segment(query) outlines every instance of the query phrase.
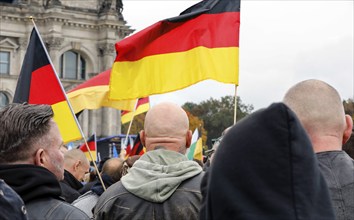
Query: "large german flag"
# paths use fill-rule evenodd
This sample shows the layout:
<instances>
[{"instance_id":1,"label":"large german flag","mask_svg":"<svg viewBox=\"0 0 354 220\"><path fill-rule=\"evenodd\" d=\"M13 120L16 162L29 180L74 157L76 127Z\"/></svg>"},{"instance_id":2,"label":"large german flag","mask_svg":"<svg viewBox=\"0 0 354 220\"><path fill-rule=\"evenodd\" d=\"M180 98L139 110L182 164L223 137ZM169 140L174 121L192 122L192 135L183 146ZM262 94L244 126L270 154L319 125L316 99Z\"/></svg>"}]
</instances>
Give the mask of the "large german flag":
<instances>
[{"instance_id":1,"label":"large german flag","mask_svg":"<svg viewBox=\"0 0 354 220\"><path fill-rule=\"evenodd\" d=\"M136 99L130 100L116 101L108 99L109 91L109 80L111 72L111 69L110 69L103 72L81 84L71 90L67 94L68 98L75 113L77 113L85 109L97 109L103 107L110 107L115 108L121 110L133 111Z\"/></svg>"},{"instance_id":2,"label":"large german flag","mask_svg":"<svg viewBox=\"0 0 354 220\"><path fill-rule=\"evenodd\" d=\"M130 99L168 92L184 88L203 80L212 79L225 83L238 84L238 68L240 12L240 0L205 0L183 11L179 16L161 21L115 44L117 55L112 70L110 82L110 99L119 100Z\"/></svg>"},{"instance_id":3,"label":"large german flag","mask_svg":"<svg viewBox=\"0 0 354 220\"><path fill-rule=\"evenodd\" d=\"M45 49L41 41L40 37L35 28L33 28L19 77L15 93L13 102L18 103L26 102L32 104L46 104L51 105L54 113L54 119L58 126L62 137L65 143L72 141L77 140L82 138L78 125L69 107L63 88L51 65Z\"/></svg>"}]
</instances>

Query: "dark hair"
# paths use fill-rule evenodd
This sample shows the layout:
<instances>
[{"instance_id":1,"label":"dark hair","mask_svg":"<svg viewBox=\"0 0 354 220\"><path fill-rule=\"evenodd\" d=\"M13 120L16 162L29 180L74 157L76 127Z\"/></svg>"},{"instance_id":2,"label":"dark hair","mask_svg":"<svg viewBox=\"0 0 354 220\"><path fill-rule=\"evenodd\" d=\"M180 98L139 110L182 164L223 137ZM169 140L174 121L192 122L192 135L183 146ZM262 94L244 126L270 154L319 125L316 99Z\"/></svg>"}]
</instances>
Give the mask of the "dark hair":
<instances>
[{"instance_id":1,"label":"dark hair","mask_svg":"<svg viewBox=\"0 0 354 220\"><path fill-rule=\"evenodd\" d=\"M50 105L37 105L24 103L22 104L14 103L3 107L5 108L0 109L0 163L14 162L28 159L33 150L33 144L50 131L50 121L54 114Z\"/></svg>"}]
</instances>

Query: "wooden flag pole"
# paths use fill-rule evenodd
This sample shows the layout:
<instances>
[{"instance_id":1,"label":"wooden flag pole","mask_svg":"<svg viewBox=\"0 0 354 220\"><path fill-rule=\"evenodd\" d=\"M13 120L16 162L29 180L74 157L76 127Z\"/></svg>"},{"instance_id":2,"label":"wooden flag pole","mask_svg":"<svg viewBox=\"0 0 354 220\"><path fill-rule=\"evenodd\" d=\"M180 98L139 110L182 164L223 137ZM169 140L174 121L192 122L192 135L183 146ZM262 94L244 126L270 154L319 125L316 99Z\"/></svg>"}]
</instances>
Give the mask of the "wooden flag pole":
<instances>
[{"instance_id":1,"label":"wooden flag pole","mask_svg":"<svg viewBox=\"0 0 354 220\"><path fill-rule=\"evenodd\" d=\"M41 43L43 47L50 64L52 67L56 77L60 85L61 89L68 104L70 110L75 121L77 125L81 135L84 141L86 147L89 153L89 155L91 159L92 160L98 176L100 181L102 185L104 190L106 191L106 188L104 184L101 176L95 162L94 163L93 157L90 150L85 136L79 123L77 119L70 103L66 95L65 91L63 87L56 71L53 64L51 59L47 51L40 34L39 35L39 31L32 16L28 17L30 18L34 26L35 30L37 33Z\"/></svg>"},{"instance_id":2,"label":"wooden flag pole","mask_svg":"<svg viewBox=\"0 0 354 220\"><path fill-rule=\"evenodd\" d=\"M234 103L235 101L234 114L234 126L236 123L237 109L237 91L238 85L235 85L235 93L234 98L235 96L235 100Z\"/></svg>"}]
</instances>

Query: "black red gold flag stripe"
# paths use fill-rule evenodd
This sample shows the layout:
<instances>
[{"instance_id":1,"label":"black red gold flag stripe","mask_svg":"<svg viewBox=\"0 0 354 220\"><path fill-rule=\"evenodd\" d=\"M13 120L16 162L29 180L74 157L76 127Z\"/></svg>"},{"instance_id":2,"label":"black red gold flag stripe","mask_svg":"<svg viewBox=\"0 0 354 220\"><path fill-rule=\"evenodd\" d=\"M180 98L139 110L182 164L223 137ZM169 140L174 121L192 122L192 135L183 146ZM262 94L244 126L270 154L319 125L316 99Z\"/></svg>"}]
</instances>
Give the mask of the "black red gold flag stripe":
<instances>
[{"instance_id":1,"label":"black red gold flag stripe","mask_svg":"<svg viewBox=\"0 0 354 220\"><path fill-rule=\"evenodd\" d=\"M204 0L181 13L178 17L163 20L121 41L116 44L117 56L112 68L110 83L110 99L117 100L131 99L178 90L189 86L203 80L210 79L225 83L232 83L238 85L238 70L240 11L240 0Z\"/></svg>"},{"instance_id":2,"label":"black red gold flag stripe","mask_svg":"<svg viewBox=\"0 0 354 220\"><path fill-rule=\"evenodd\" d=\"M85 143L79 146L78 148L85 154L86 158L90 161L93 159L94 162L97 161L97 143L96 134L94 134L87 140L87 144L90 150L89 152ZM91 152L91 156L90 155L90 153Z\"/></svg>"},{"instance_id":3,"label":"black red gold flag stripe","mask_svg":"<svg viewBox=\"0 0 354 220\"><path fill-rule=\"evenodd\" d=\"M21 103L26 102L30 104L46 104L51 105L54 113L54 120L57 124L62 137L65 143L72 141L77 140L82 138L81 134L73 114L72 114L63 89L61 83L56 75L47 55L46 51L41 41L40 37L35 28L33 28L18 80L13 102L16 103Z\"/></svg>"},{"instance_id":4,"label":"black red gold flag stripe","mask_svg":"<svg viewBox=\"0 0 354 220\"><path fill-rule=\"evenodd\" d=\"M81 84L71 90L67 94L67 96L75 113L77 113L85 109L97 109L103 107L110 107L115 108L121 110L133 111L137 99L129 100L125 100L117 101L108 99L109 91L109 81L111 72L111 68L101 73Z\"/></svg>"},{"instance_id":5,"label":"black red gold flag stripe","mask_svg":"<svg viewBox=\"0 0 354 220\"><path fill-rule=\"evenodd\" d=\"M149 97L145 97L143 98L139 98L136 106L135 111L121 111L121 120L122 124L128 123L129 122L134 118L132 117L148 111L150 107Z\"/></svg>"}]
</instances>

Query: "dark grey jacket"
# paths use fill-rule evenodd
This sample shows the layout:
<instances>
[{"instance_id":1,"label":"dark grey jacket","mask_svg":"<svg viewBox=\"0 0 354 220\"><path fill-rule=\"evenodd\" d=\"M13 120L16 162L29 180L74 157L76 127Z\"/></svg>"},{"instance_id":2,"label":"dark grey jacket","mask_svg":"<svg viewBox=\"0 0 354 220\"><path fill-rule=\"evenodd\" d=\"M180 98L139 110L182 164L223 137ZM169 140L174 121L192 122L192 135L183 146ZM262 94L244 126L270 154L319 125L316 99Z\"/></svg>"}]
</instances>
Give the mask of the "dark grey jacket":
<instances>
[{"instance_id":1,"label":"dark grey jacket","mask_svg":"<svg viewBox=\"0 0 354 220\"><path fill-rule=\"evenodd\" d=\"M329 188L332 201L337 220L350 220L354 219L354 161L348 154L343 151L331 151L327 152L316 153L319 163L320 169L326 181Z\"/></svg>"},{"instance_id":2,"label":"dark grey jacket","mask_svg":"<svg viewBox=\"0 0 354 220\"><path fill-rule=\"evenodd\" d=\"M23 200L27 209L28 217L29 219L42 220L79 220L77 219L84 220L89 218L84 212L77 208L66 202L60 197L61 191L59 183L54 175L48 170L42 167L38 166L23 164L18 165L0 165L0 178L4 179L10 187L18 193Z\"/></svg>"},{"instance_id":3,"label":"dark grey jacket","mask_svg":"<svg viewBox=\"0 0 354 220\"><path fill-rule=\"evenodd\" d=\"M125 219L133 220L140 219L163 220L176 219L180 220L185 219L198 219L198 215L201 201L200 185L203 174L202 173L182 183L172 195L169 199L162 203L155 203L140 198L127 191L120 181L108 188L106 192L102 194L95 208L94 215L95 219Z\"/></svg>"},{"instance_id":4,"label":"dark grey jacket","mask_svg":"<svg viewBox=\"0 0 354 220\"><path fill-rule=\"evenodd\" d=\"M101 196L94 210L94 217L97 219L121 219L133 220L137 219L164 220L198 219L201 199L200 185L203 174L202 169L196 162L188 160L186 156L176 152L161 149L147 152L137 160L129 171L127 175L123 176L120 182L114 184L110 187Z\"/></svg>"}]
</instances>

